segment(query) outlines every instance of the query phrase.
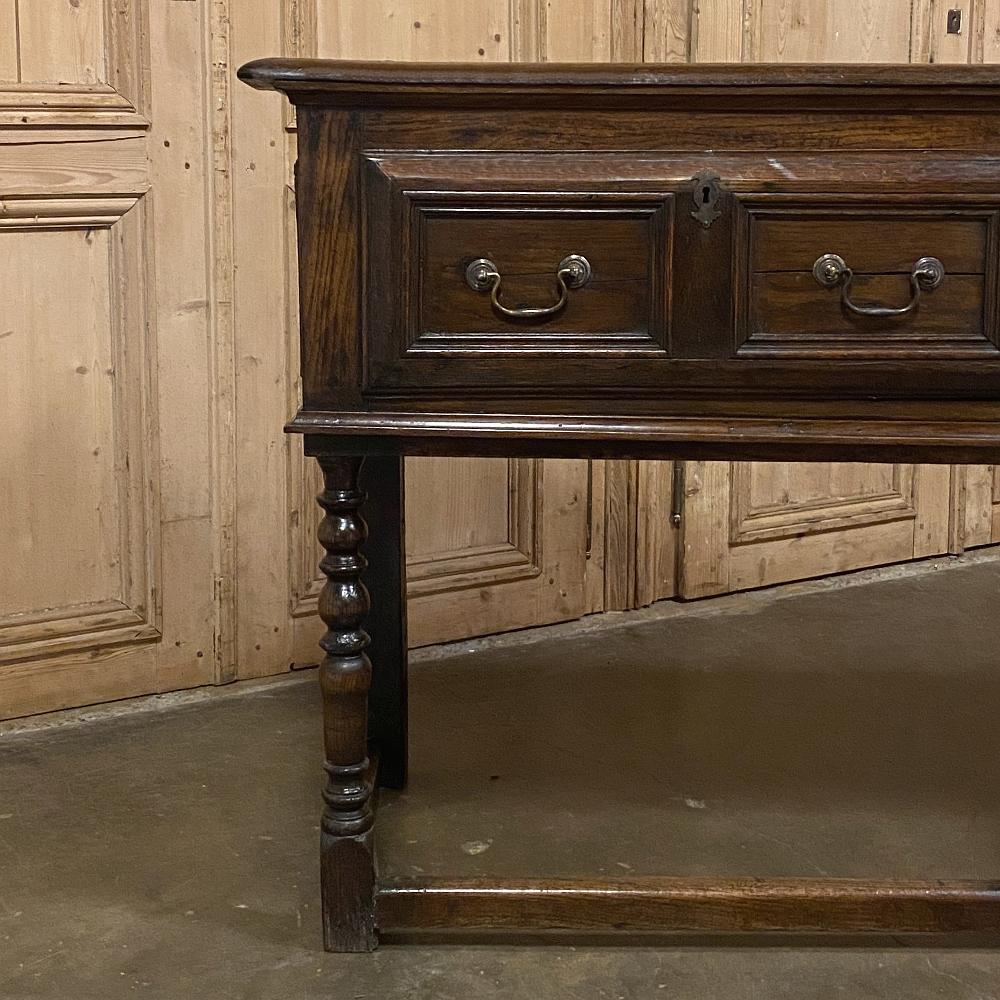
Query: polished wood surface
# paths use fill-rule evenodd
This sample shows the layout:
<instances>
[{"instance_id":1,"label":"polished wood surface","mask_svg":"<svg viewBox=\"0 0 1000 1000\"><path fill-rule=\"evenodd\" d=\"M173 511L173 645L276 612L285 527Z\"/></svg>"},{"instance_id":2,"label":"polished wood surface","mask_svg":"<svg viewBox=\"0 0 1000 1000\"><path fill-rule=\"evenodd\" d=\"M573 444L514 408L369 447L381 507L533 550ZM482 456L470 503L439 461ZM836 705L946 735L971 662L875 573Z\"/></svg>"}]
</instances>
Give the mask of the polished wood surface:
<instances>
[{"instance_id":1,"label":"polished wood surface","mask_svg":"<svg viewBox=\"0 0 1000 1000\"><path fill-rule=\"evenodd\" d=\"M876 882L853 879L755 879L669 878L648 876L636 878L568 879L474 879L416 878L388 880L379 886L377 906L381 926L405 929L530 930L701 932L994 932L1000 931L1000 882L968 881Z\"/></svg>"},{"instance_id":2,"label":"polished wood surface","mask_svg":"<svg viewBox=\"0 0 1000 1000\"><path fill-rule=\"evenodd\" d=\"M686 435L673 418L713 413L711 457L741 457L752 424L756 458L883 458L865 445L916 446L906 457L930 461L958 460L992 462L1000 442L1000 324L996 303L996 220L1000 205L1000 119L987 109L1000 81L989 68L863 67L522 67L517 70L264 61L241 70L248 82L284 90L299 106L299 242L304 409L289 429L337 437L336 449L369 434L398 444L399 453L455 455L460 424L434 418L449 412L523 418L505 428L524 440L549 434L558 414L582 415L572 440L615 436L646 442L634 455L676 455ZM855 299L898 306L909 297L908 273L921 256L940 256L946 274L909 315L889 320L851 315L810 273L817 255L855 255ZM478 257L497 257L504 296L516 306L554 302L554 267L566 252L586 255L594 268L593 284L570 292L564 310L538 321L505 318L465 282L465 268ZM928 403L894 433L879 432L880 412L848 407L851 400ZM974 432L930 403L974 400L983 419ZM713 218L699 217L700 177L719 177ZM559 424L551 455L569 455ZM822 456L800 447L818 437L828 446Z\"/></svg>"},{"instance_id":3,"label":"polished wood surface","mask_svg":"<svg viewBox=\"0 0 1000 1000\"><path fill-rule=\"evenodd\" d=\"M375 865L370 833L374 822L374 769L367 745L368 701L373 669L367 653L370 637L364 628L370 604L362 578L368 562L360 550L367 536L367 525L359 512L364 496L358 482L362 458L326 457L320 460L325 487L318 500L325 513L319 529L319 540L326 553L319 566L328 580L319 599L319 614L328 628L320 642L325 655L318 672L323 697L326 784L323 793L324 807L321 822L321 876L325 905L323 926L326 945L330 950L369 951L375 944L375 921L372 908L375 885Z\"/></svg>"},{"instance_id":4,"label":"polished wood surface","mask_svg":"<svg viewBox=\"0 0 1000 1000\"><path fill-rule=\"evenodd\" d=\"M322 596L327 772L322 851L326 946L341 951L375 947L376 926L697 930L996 930L1000 925L1000 894L994 884L821 881L605 880L598 882L393 882L376 879L372 840L373 757L385 740L401 777L405 698L396 561L403 531L391 530L374 584L386 591L387 668L372 755L368 753L370 676L359 466L365 455L385 469L374 508L381 520L399 504L398 456L421 455L974 463L1000 460L1000 371L996 218L1000 208L1000 78L983 67L793 67L431 66L265 59L242 68L245 81L285 92L297 107L299 260L303 407L290 424L325 471ZM858 273L850 294L864 307L905 305L917 259L939 255L945 275L903 314L889 319L849 312L843 287L826 288L811 272L817 255L840 253ZM588 257L595 277L545 316L511 316L465 280L468 266L480 257L494 260L508 309L551 304L559 288L553 267L571 252ZM914 489L911 473L895 468L888 503Z\"/></svg>"}]
</instances>

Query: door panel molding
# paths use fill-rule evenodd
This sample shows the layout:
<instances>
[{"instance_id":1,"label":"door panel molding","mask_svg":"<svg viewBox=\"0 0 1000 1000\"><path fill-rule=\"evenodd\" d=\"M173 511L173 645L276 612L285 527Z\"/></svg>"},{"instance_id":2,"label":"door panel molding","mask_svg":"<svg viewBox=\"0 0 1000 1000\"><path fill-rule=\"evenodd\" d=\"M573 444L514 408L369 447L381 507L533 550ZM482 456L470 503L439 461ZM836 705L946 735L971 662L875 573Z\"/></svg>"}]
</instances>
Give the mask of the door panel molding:
<instances>
[{"instance_id":1,"label":"door panel molding","mask_svg":"<svg viewBox=\"0 0 1000 1000\"><path fill-rule=\"evenodd\" d=\"M116 478L119 531L117 554L119 595L115 598L43 609L26 608L0 618L0 664L51 656L79 650L152 641L161 638L161 617L156 596L161 592L159 533L152 528L159 520L158 434L149 403L155 381L155 322L150 308L145 264L149 253L144 199L129 195L117 197L69 198L58 196L3 200L4 215L0 220L0 240L44 230L107 232L107 272L109 311L109 355L112 360L111 443Z\"/></svg>"},{"instance_id":2,"label":"door panel molding","mask_svg":"<svg viewBox=\"0 0 1000 1000\"><path fill-rule=\"evenodd\" d=\"M543 461L535 459L513 459L508 462L508 538L504 543L422 554L407 559L407 597L426 597L465 589L534 578L540 574L543 560L541 522L542 501L544 485Z\"/></svg>"},{"instance_id":3,"label":"door panel molding","mask_svg":"<svg viewBox=\"0 0 1000 1000\"><path fill-rule=\"evenodd\" d=\"M753 498L753 462L732 462L730 466L730 544L739 545L768 540L795 538L807 533L841 530L911 519L916 515L914 466L900 464L894 465L892 471L892 487L888 490L852 496L831 496L796 502L756 505Z\"/></svg>"}]
</instances>

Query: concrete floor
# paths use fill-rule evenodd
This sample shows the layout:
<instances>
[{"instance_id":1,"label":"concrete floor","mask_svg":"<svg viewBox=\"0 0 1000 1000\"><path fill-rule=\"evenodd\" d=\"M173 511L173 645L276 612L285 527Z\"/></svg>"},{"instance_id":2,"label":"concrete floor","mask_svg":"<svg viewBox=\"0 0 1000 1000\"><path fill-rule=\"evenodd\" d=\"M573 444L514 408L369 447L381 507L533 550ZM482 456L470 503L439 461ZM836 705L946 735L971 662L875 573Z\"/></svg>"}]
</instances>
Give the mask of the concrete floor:
<instances>
[{"instance_id":1,"label":"concrete floor","mask_svg":"<svg viewBox=\"0 0 1000 1000\"><path fill-rule=\"evenodd\" d=\"M384 867L398 871L541 874L621 872L991 877L1000 872L1000 661L1000 561L978 559L896 579L812 585L653 610L422 653L412 669L413 777L407 793L385 796L379 814ZM310 675L206 698L167 711L168 698L142 704L146 711L35 731L0 730L0 998L342 998L348 1000L527 998L550 1000L897 998L1000 998L1000 948L997 941L709 939L538 943L389 941L372 957L323 954L317 910L318 700Z\"/></svg>"}]
</instances>

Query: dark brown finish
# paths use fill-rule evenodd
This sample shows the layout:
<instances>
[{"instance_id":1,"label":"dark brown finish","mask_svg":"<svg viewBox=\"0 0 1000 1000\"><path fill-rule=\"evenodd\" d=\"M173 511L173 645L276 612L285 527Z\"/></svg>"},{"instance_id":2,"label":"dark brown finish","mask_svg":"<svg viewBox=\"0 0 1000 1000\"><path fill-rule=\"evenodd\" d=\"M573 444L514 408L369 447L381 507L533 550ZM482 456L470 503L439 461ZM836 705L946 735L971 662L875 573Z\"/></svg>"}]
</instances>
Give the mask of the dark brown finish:
<instances>
[{"instance_id":1,"label":"dark brown finish","mask_svg":"<svg viewBox=\"0 0 1000 1000\"><path fill-rule=\"evenodd\" d=\"M556 879L397 879L379 887L377 903L380 924L386 928L433 929L707 932L995 932L1000 931L1000 882L943 881L878 883L849 879L755 879L667 878L650 876L630 879L607 878L596 881Z\"/></svg>"},{"instance_id":2,"label":"dark brown finish","mask_svg":"<svg viewBox=\"0 0 1000 1000\"><path fill-rule=\"evenodd\" d=\"M364 497L357 484L361 458L321 457L325 488L317 499L325 513L319 528L319 540L326 553L319 566L327 579L319 598L319 614L328 629L319 643L326 654L318 670L323 699L326 784L321 825L321 865L324 936L329 951L369 951L377 945L374 914L375 866L370 834L373 823L373 767L367 751L367 717L372 668L366 652L370 639L363 627L370 601L361 579L366 560L359 550L368 533L359 509Z\"/></svg>"},{"instance_id":3,"label":"dark brown finish","mask_svg":"<svg viewBox=\"0 0 1000 1000\"><path fill-rule=\"evenodd\" d=\"M794 199L758 203L743 202L737 234L738 274L737 358L914 359L923 361L995 356L1000 328L993 291L998 283L996 243L997 209L958 205L929 208L917 203L880 209L813 199L806 205ZM843 305L841 283L824 288L812 273L816 261L829 253L841 257L854 274L849 296L860 308L907 306L913 295L911 276L917 262L927 257L939 258L945 273L938 286L921 295L912 313L894 317L859 316Z\"/></svg>"},{"instance_id":4,"label":"dark brown finish","mask_svg":"<svg viewBox=\"0 0 1000 1000\"><path fill-rule=\"evenodd\" d=\"M244 66L239 76L256 87L282 90L297 106L299 243L303 408L288 426L324 466L324 646L323 681L328 780L322 842L326 941L336 951L374 948L376 926L531 929L936 931L1000 929L1000 888L997 884L669 879L512 882L377 882L371 839L373 771L366 754L369 686L372 746L385 756L385 784L405 781L405 647L401 455L1000 462L1000 73L986 66L476 66L265 60ZM373 565L365 570L357 472L362 454L369 456ZM565 296L553 270L571 253L588 258L592 278ZM852 271L850 286L818 282L813 266L824 254L837 254ZM496 300L468 285L467 269L487 258L503 283ZM362 624L369 610L362 577L375 589L374 680ZM917 261L939 258L942 280L928 280ZM904 308L902 316L864 315L851 307ZM505 309L541 308L559 302L547 315L510 316Z\"/></svg>"},{"instance_id":5,"label":"dark brown finish","mask_svg":"<svg viewBox=\"0 0 1000 1000\"><path fill-rule=\"evenodd\" d=\"M953 65L941 66L760 64L756 65L500 64L439 64L337 61L306 59L260 59L242 66L238 76L253 87L283 91L296 104L315 103L326 107L409 108L418 109L504 107L575 111L679 108L694 116L713 110L781 109L828 111L856 108L859 103L874 110L900 109L906 114L963 108L993 108L1000 82L994 66Z\"/></svg>"},{"instance_id":6,"label":"dark brown finish","mask_svg":"<svg viewBox=\"0 0 1000 1000\"><path fill-rule=\"evenodd\" d=\"M361 469L361 486L366 497L363 514L370 530L365 552L367 563L361 577L369 592L378 596L367 614L366 625L371 637L367 652L373 665L369 698L368 736L373 755L378 757L377 783L382 787L399 788L405 787L407 770L407 654L405 576L405 497L402 459L394 455L368 455Z\"/></svg>"}]
</instances>

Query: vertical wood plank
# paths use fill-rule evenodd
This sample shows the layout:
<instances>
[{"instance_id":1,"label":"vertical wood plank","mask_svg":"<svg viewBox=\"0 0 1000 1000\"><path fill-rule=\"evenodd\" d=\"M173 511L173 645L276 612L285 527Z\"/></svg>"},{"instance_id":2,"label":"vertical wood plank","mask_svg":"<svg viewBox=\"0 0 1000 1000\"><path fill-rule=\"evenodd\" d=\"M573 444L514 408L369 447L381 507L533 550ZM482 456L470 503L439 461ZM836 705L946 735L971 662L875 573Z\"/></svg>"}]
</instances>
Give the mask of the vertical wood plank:
<instances>
[{"instance_id":1,"label":"vertical wood plank","mask_svg":"<svg viewBox=\"0 0 1000 1000\"><path fill-rule=\"evenodd\" d=\"M421 61L504 61L510 57L511 45L509 28L510 10L506 0L486 0L459 10L451 0L348 0L341 3L325 3L318 6L316 26L319 54L354 59L387 59Z\"/></svg>"},{"instance_id":2,"label":"vertical wood plank","mask_svg":"<svg viewBox=\"0 0 1000 1000\"><path fill-rule=\"evenodd\" d=\"M605 576L604 585L604 610L625 610L635 607L637 487L639 463L627 460L610 460L605 462L604 555Z\"/></svg>"},{"instance_id":3,"label":"vertical wood plank","mask_svg":"<svg viewBox=\"0 0 1000 1000\"><path fill-rule=\"evenodd\" d=\"M740 62L744 60L746 45L745 40L747 33L753 22L753 17L760 0L716 0L710 3L692 1L691 30L691 61L700 63L715 62Z\"/></svg>"},{"instance_id":4,"label":"vertical wood plank","mask_svg":"<svg viewBox=\"0 0 1000 1000\"><path fill-rule=\"evenodd\" d=\"M965 547L971 547L989 544L993 539L993 511L995 470L993 466L970 466L965 469L965 504L963 513L964 525Z\"/></svg>"},{"instance_id":5,"label":"vertical wood plank","mask_svg":"<svg viewBox=\"0 0 1000 1000\"><path fill-rule=\"evenodd\" d=\"M677 545L680 527L671 523L671 505L674 462L647 461L640 463L637 489L635 599L636 606L644 606L675 595L677 591Z\"/></svg>"},{"instance_id":6,"label":"vertical wood plank","mask_svg":"<svg viewBox=\"0 0 1000 1000\"><path fill-rule=\"evenodd\" d=\"M137 110L149 116L152 112L149 104L150 92L150 65L146 55L149 50L146 17L146 8L143 3L118 1L106 3L104 24L106 49L105 60L107 66L106 81L119 93L129 100Z\"/></svg>"},{"instance_id":7,"label":"vertical wood plank","mask_svg":"<svg viewBox=\"0 0 1000 1000\"><path fill-rule=\"evenodd\" d=\"M149 204L156 251L145 263L153 276L151 291L157 323L156 356L150 359L156 382L162 467L164 634L184 636L183 643L164 642L161 652L162 688L167 689L214 680L213 654L216 610L214 580L215 529L213 519L212 445L208 414L212 412L212 376L206 363L210 328L208 316L210 256L206 197L210 148L204 81L208 68L206 10L188 3L149 4L148 32L155 92L170 98L157 101L148 145L155 202ZM188 636L207 634L207 640L193 651Z\"/></svg>"},{"instance_id":8,"label":"vertical wood plank","mask_svg":"<svg viewBox=\"0 0 1000 1000\"><path fill-rule=\"evenodd\" d=\"M18 45L17 10L16 0L0 0L0 81L14 82L20 80Z\"/></svg>"},{"instance_id":9,"label":"vertical wood plank","mask_svg":"<svg viewBox=\"0 0 1000 1000\"><path fill-rule=\"evenodd\" d=\"M911 47L911 60L946 64L965 63L978 59L981 48L981 32L982 22L975 0L963 3L958 0L934 2L930 0L918 0L914 5L914 16L913 20L915 45ZM960 33L950 35L947 30L948 10L954 7L962 10L962 25Z\"/></svg>"},{"instance_id":10,"label":"vertical wood plank","mask_svg":"<svg viewBox=\"0 0 1000 1000\"><path fill-rule=\"evenodd\" d=\"M913 528L913 558L922 558L938 555L949 550L951 543L949 537L949 500L954 488L953 468L945 465L918 465L913 468L915 516Z\"/></svg>"},{"instance_id":11,"label":"vertical wood plank","mask_svg":"<svg viewBox=\"0 0 1000 1000\"><path fill-rule=\"evenodd\" d=\"M587 502L587 532L585 562L585 613L596 613L604 610L605 550L605 539L606 519L604 515L606 500L605 479L606 461L593 459L588 461Z\"/></svg>"},{"instance_id":12,"label":"vertical wood plank","mask_svg":"<svg viewBox=\"0 0 1000 1000\"><path fill-rule=\"evenodd\" d=\"M685 515L682 521L682 560L679 581L679 594L687 599L727 592L730 586L729 561L730 557L729 534L731 462L688 462L686 469L685 494Z\"/></svg>"},{"instance_id":13,"label":"vertical wood plank","mask_svg":"<svg viewBox=\"0 0 1000 1000\"><path fill-rule=\"evenodd\" d=\"M978 32L981 38L977 55L977 60L989 64L1000 62L1000 0L979 0Z\"/></svg>"},{"instance_id":14,"label":"vertical wood plank","mask_svg":"<svg viewBox=\"0 0 1000 1000\"><path fill-rule=\"evenodd\" d=\"M578 62L613 61L611 3L607 0L545 0L545 33L543 43L544 59L551 62Z\"/></svg>"},{"instance_id":15,"label":"vertical wood plank","mask_svg":"<svg viewBox=\"0 0 1000 1000\"><path fill-rule=\"evenodd\" d=\"M232 239L237 266L232 281L233 307L239 320L234 323L236 462L236 579L244 583L236 589L237 665L240 677L258 676L286 668L293 659L293 629L289 614L289 592L295 594L289 555L289 533L296 529L308 540L310 569L315 571L320 553L313 536L315 484L300 511L290 500L289 469L297 476L304 466L300 441L289 441L281 429L299 397L296 329L287 300L295 294L284 282L285 261L295 262L295 235L286 158L293 161L295 136L285 134L285 103L280 96L237 86L231 88ZM262 52L281 52L283 28L292 29L295 22L282 25L272 0L240 0L232 9L229 62L231 70ZM315 663L315 626L301 645ZM303 40L298 34L284 41L296 55ZM252 247L272 247L273 254L254 253ZM316 462L308 462L309 472L317 471ZM312 4L303 3L303 14Z\"/></svg>"},{"instance_id":16,"label":"vertical wood plank","mask_svg":"<svg viewBox=\"0 0 1000 1000\"><path fill-rule=\"evenodd\" d=\"M691 28L694 16L695 5L687 0L645 0L643 8L642 43L641 59L646 62L663 63L684 62L691 61Z\"/></svg>"},{"instance_id":17,"label":"vertical wood plank","mask_svg":"<svg viewBox=\"0 0 1000 1000\"><path fill-rule=\"evenodd\" d=\"M21 79L26 82L66 82L87 84L106 81L104 22L104 0L51 0L47 3L31 2L18 4L18 21Z\"/></svg>"},{"instance_id":18,"label":"vertical wood plank","mask_svg":"<svg viewBox=\"0 0 1000 1000\"><path fill-rule=\"evenodd\" d=\"M211 0L210 19L211 65L209 115L205 128L210 129L212 158L206 232L210 244L212 309L208 312L212 349L210 360L212 372L211 406L214 546L213 557L216 586L216 640L214 646L216 683L225 683L237 678L236 601L236 368L233 290L234 268L234 211L231 144L231 31L228 0Z\"/></svg>"}]
</instances>

